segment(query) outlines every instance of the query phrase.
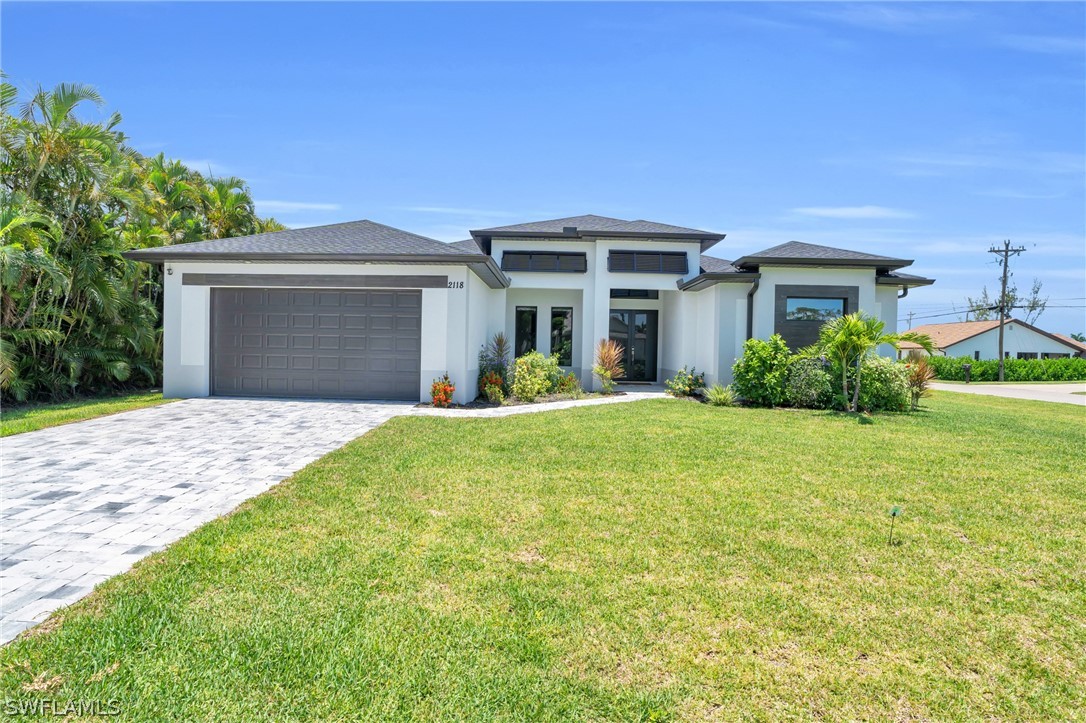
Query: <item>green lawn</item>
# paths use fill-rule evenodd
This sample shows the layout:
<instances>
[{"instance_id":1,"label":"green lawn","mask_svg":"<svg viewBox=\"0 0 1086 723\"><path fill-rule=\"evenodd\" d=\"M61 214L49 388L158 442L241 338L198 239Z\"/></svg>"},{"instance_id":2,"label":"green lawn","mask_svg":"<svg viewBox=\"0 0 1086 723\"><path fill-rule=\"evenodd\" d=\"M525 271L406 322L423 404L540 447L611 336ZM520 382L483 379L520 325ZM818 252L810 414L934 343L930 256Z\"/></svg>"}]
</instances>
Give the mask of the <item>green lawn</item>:
<instances>
[{"instance_id":1,"label":"green lawn","mask_svg":"<svg viewBox=\"0 0 1086 723\"><path fill-rule=\"evenodd\" d=\"M84 398L58 403L52 403L12 406L0 409L0 437L7 436L126 411L153 406L165 403L160 392L145 391L118 396Z\"/></svg>"},{"instance_id":2,"label":"green lawn","mask_svg":"<svg viewBox=\"0 0 1086 723\"><path fill-rule=\"evenodd\" d=\"M843 415L803 411L713 408L676 399L493 419L397 418L102 586L94 594L0 651L0 682L4 699L117 700L129 719L608 720L728 719L1067 720L1086 711L1086 508L1084 415L1079 407L943 393L918 414L880 416L869 426ZM895 546L887 544L888 509L900 504Z\"/></svg>"}]
</instances>

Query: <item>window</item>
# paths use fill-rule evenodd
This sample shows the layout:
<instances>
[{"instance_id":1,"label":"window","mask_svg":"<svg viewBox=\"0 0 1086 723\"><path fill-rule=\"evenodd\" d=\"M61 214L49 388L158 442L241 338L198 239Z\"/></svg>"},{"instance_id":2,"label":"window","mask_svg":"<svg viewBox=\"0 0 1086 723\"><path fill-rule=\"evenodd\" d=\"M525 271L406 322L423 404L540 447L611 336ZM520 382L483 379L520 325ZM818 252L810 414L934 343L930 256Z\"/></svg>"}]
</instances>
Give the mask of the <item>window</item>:
<instances>
[{"instance_id":1,"label":"window","mask_svg":"<svg viewBox=\"0 0 1086 723\"><path fill-rule=\"evenodd\" d=\"M980 352L979 350L974 352L974 360L979 362L980 358Z\"/></svg>"},{"instance_id":2,"label":"window","mask_svg":"<svg viewBox=\"0 0 1086 723\"><path fill-rule=\"evenodd\" d=\"M1017 352L1017 359L1038 359L1038 353L1036 352Z\"/></svg>"},{"instance_id":3,"label":"window","mask_svg":"<svg viewBox=\"0 0 1086 723\"><path fill-rule=\"evenodd\" d=\"M536 331L537 307L518 306L515 310L515 339L514 354L518 357L536 349L537 345Z\"/></svg>"},{"instance_id":4,"label":"window","mask_svg":"<svg viewBox=\"0 0 1086 723\"><path fill-rule=\"evenodd\" d=\"M1070 358L1070 353L1052 353L1050 352L1042 354L1042 358L1049 359Z\"/></svg>"},{"instance_id":5,"label":"window","mask_svg":"<svg viewBox=\"0 0 1086 723\"><path fill-rule=\"evenodd\" d=\"M587 269L586 253L565 253L519 252L507 251L502 254L501 267L503 271L585 273Z\"/></svg>"},{"instance_id":6,"label":"window","mask_svg":"<svg viewBox=\"0 0 1086 723\"><path fill-rule=\"evenodd\" d=\"M846 300L841 298L818 298L788 297L786 301L786 321L812 321L823 322L841 316L845 313Z\"/></svg>"},{"instance_id":7,"label":"window","mask_svg":"<svg viewBox=\"0 0 1086 723\"><path fill-rule=\"evenodd\" d=\"M551 340L550 348L552 354L558 357L559 366L572 366L573 336L573 308L552 307L551 312Z\"/></svg>"},{"instance_id":8,"label":"window","mask_svg":"<svg viewBox=\"0 0 1086 723\"><path fill-rule=\"evenodd\" d=\"M609 255L608 270L612 272L661 273L684 275L688 272L687 255L681 252L653 252L611 251Z\"/></svg>"},{"instance_id":9,"label":"window","mask_svg":"<svg viewBox=\"0 0 1086 723\"><path fill-rule=\"evenodd\" d=\"M639 289L610 289L610 298L614 299L619 298L646 299L659 299L659 291L655 290Z\"/></svg>"}]
</instances>

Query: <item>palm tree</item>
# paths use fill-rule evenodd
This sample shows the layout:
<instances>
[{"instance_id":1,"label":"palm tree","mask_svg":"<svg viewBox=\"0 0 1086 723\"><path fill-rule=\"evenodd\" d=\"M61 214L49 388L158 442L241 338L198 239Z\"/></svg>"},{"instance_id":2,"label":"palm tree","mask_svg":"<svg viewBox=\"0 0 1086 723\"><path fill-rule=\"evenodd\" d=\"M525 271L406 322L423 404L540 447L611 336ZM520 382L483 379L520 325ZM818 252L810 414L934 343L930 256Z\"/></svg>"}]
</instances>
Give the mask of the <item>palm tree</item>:
<instances>
[{"instance_id":1,"label":"palm tree","mask_svg":"<svg viewBox=\"0 0 1086 723\"><path fill-rule=\"evenodd\" d=\"M224 238L252 233L256 217L253 199L248 188L242 179L236 177L210 178L202 191L201 195L208 226L208 238Z\"/></svg>"},{"instance_id":2,"label":"palm tree","mask_svg":"<svg viewBox=\"0 0 1086 723\"><path fill-rule=\"evenodd\" d=\"M879 345L890 344L896 348L900 341L914 342L930 354L933 350L933 343L929 336L913 332L885 333L885 322L862 311L832 319L821 327L818 342L804 351L805 354L826 356L841 366L842 393L849 411L854 412L858 409L863 359L874 354ZM852 395L849 399L849 369L854 369Z\"/></svg>"}]
</instances>

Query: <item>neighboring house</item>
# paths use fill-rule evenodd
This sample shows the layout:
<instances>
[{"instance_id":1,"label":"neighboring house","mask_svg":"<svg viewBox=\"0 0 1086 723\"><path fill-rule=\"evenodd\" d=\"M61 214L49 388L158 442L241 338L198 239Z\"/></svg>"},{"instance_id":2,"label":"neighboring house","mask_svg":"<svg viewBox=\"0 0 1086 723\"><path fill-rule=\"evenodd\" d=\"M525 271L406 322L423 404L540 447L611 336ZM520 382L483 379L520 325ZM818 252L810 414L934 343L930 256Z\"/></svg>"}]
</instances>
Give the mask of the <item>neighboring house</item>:
<instances>
[{"instance_id":1,"label":"neighboring house","mask_svg":"<svg viewBox=\"0 0 1086 723\"><path fill-rule=\"evenodd\" d=\"M127 257L164 265L164 394L169 397L224 395L428 400L431 380L447 371L457 387L454 401L467 402L475 396L479 349L497 332L505 332L518 355L531 349L554 354L591 389L595 346L600 339L614 338L626 348L625 381L660 382L685 365L705 372L707 383L731 381L731 367L746 339L779 333L795 348L811 343L824 319L860 310L884 319L890 332L896 329L898 298L932 280L899 272L912 261L794 242L728 261L703 254L724 238L723 234L645 221L629 221L590 215L471 231L471 239L448 244L369 221L362 221L127 252Z\"/></svg>"},{"instance_id":2,"label":"neighboring house","mask_svg":"<svg viewBox=\"0 0 1086 723\"><path fill-rule=\"evenodd\" d=\"M999 320L992 320L930 324L917 327L910 331L929 335L933 341L937 354L949 357L969 357L975 360L998 359L998 334ZM1004 357L1012 359L1063 358L1077 356L1086 358L1086 345L1067 336L1051 333L1016 319L1007 319L1004 330ZM915 344L903 341L899 346L899 356L903 357L911 351L921 348Z\"/></svg>"}]
</instances>

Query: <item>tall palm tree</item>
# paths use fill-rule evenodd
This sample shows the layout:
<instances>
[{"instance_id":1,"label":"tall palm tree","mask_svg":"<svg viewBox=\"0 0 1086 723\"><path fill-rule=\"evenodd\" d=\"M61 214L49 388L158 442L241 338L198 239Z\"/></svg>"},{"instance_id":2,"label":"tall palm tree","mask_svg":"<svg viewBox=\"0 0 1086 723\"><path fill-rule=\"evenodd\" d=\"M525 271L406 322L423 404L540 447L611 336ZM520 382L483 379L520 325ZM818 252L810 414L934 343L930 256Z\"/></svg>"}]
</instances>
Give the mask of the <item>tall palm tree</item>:
<instances>
[{"instance_id":1,"label":"tall palm tree","mask_svg":"<svg viewBox=\"0 0 1086 723\"><path fill-rule=\"evenodd\" d=\"M840 365L842 392L849 411L857 411L861 384L862 366L864 359L873 354L880 345L887 344L895 346L902 341L914 342L930 354L933 350L933 343L928 335L913 332L885 333L885 322L862 311L832 319L821 327L818 341L804 352L813 355L823 355ZM852 394L850 400L849 369L854 369Z\"/></svg>"}]
</instances>

